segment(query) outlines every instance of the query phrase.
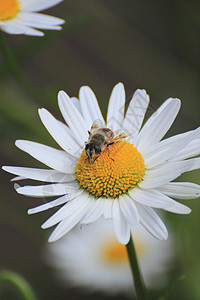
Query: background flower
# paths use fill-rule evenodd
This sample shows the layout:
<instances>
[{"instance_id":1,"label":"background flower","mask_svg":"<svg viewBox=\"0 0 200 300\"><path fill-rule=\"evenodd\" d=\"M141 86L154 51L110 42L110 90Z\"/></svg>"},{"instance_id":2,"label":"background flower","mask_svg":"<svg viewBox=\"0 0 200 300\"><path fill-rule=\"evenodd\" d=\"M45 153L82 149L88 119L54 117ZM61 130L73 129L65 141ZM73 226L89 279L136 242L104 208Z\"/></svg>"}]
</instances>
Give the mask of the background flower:
<instances>
[{"instance_id":1,"label":"background flower","mask_svg":"<svg viewBox=\"0 0 200 300\"><path fill-rule=\"evenodd\" d=\"M50 265L54 266L57 274L58 280L63 286L67 286L82 287L91 291L97 291L104 292L108 294L129 294L135 292L132 283L132 276L126 251L126 247L122 245L116 240L113 229L112 222L101 219L91 225L74 228L69 234L53 244L48 244L45 255ZM143 274L144 280L148 288L158 288L163 285L167 278L167 273L172 265L173 247L171 239L167 241L163 242L153 239L142 227L138 227L133 230L133 235L138 258Z\"/></svg>"},{"instance_id":2,"label":"background flower","mask_svg":"<svg viewBox=\"0 0 200 300\"><path fill-rule=\"evenodd\" d=\"M63 29L59 25L63 24L64 20L54 17L42 14L36 12L46 9L55 5L61 2L63 0L1 0L0 15L0 29L10 34L21 34L39 36L43 36L44 33L33 28L58 30Z\"/></svg>"}]
</instances>

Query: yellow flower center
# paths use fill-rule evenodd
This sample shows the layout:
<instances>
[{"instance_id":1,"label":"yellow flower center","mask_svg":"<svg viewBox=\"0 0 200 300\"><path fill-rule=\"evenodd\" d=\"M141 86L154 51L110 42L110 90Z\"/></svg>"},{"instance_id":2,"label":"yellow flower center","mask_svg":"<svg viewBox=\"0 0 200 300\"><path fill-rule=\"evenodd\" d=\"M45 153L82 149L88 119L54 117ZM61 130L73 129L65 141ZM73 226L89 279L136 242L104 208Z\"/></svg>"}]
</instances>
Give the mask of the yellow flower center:
<instances>
[{"instance_id":1,"label":"yellow flower center","mask_svg":"<svg viewBox=\"0 0 200 300\"><path fill-rule=\"evenodd\" d=\"M84 149L78 160L76 167L76 177L81 186L88 191L88 192L96 197L110 197L115 198L133 188L142 180L145 170L144 160L141 155L134 146L126 141L120 141L108 146L106 149L102 151L100 155L95 157L91 160L89 160Z\"/></svg>"},{"instance_id":2,"label":"yellow flower center","mask_svg":"<svg viewBox=\"0 0 200 300\"><path fill-rule=\"evenodd\" d=\"M114 264L118 264L128 262L128 256L126 246L125 246L121 244L115 239L111 240L107 240L106 242L102 247L102 249L103 259L107 262ZM141 259L145 251L145 246L139 239L135 239L137 240L134 240L136 251L139 258Z\"/></svg>"},{"instance_id":3,"label":"yellow flower center","mask_svg":"<svg viewBox=\"0 0 200 300\"><path fill-rule=\"evenodd\" d=\"M11 19L16 15L19 10L19 4L18 0L1 0L0 3L0 21L3 21Z\"/></svg>"}]
</instances>

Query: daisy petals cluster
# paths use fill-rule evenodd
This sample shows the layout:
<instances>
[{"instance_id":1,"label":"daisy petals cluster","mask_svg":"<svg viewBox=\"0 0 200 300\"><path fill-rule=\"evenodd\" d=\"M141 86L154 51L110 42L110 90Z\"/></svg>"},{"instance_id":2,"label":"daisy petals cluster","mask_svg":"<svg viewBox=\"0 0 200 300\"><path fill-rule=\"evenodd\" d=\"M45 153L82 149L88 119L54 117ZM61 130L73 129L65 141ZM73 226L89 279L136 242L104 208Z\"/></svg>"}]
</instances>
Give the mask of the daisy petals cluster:
<instances>
[{"instance_id":1,"label":"daisy petals cluster","mask_svg":"<svg viewBox=\"0 0 200 300\"><path fill-rule=\"evenodd\" d=\"M60 25L65 21L59 18L39 13L38 12L45 9L49 8L61 2L63 0L2 0L0 10L0 28L4 31L10 34L20 34L38 36L42 36L45 34L37 29L42 29L61 30Z\"/></svg>"},{"instance_id":2,"label":"daisy petals cluster","mask_svg":"<svg viewBox=\"0 0 200 300\"><path fill-rule=\"evenodd\" d=\"M59 196L56 199L29 210L28 214L32 214L46 210L52 207L63 206L42 225L42 229L57 225L48 241L54 241L60 238L78 224L88 224L94 222L103 215L107 219L112 219L113 221L115 235L120 243L127 244L130 238L131 228L140 224L158 239L167 239L168 234L167 229L155 209L163 209L170 212L180 214L187 214L191 212L190 208L173 199L191 199L200 197L200 185L190 182L175 182L173 181L183 173L200 168L200 158L196 156L200 154L200 127L194 130L163 139L178 114L181 104L180 99L168 98L142 127L144 118L149 102L149 97L145 90L137 90L134 94L125 113L125 90L123 84L119 83L114 87L110 98L106 120L104 120L95 95L87 85L80 88L79 99L74 97L70 98L64 91L58 93L58 103L60 110L67 125L57 120L44 108L38 110L41 120L48 131L62 149L60 150L34 142L20 140L16 141L16 146L47 166L50 169L40 169L6 166L3 170L19 176L13 180L21 180L25 178L42 181L43 185L21 187L17 184L16 191L20 194L33 197L45 197ZM110 150L106 148L93 165L89 164L84 149L92 123L97 119L101 120L103 124L114 131L120 129L131 133L126 139L110 146ZM118 161L120 145L131 144L136 154L136 162L142 158L144 165L144 174L135 180L130 178L130 188L124 192L122 186L127 184L126 171L123 167L123 161ZM95 180L99 180L95 190L95 185L92 192L80 183L77 176L78 165L91 172L88 186ZM112 166L120 162L119 172L112 173ZM112 188L116 189L117 185L118 196L112 197ZM110 196L105 197L103 193L107 189L111 189ZM109 173L109 186L106 178L101 175ZM102 195L98 196L99 188L103 186ZM92 172L98 167L98 171ZM124 155L124 160L128 156Z\"/></svg>"}]
</instances>

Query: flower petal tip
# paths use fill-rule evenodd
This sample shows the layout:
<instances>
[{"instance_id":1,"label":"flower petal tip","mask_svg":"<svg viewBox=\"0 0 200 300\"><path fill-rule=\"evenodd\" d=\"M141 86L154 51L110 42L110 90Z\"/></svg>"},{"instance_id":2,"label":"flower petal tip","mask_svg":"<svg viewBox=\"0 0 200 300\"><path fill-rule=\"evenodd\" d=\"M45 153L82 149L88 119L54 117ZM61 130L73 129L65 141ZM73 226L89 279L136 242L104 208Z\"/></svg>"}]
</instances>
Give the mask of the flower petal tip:
<instances>
[{"instance_id":1,"label":"flower petal tip","mask_svg":"<svg viewBox=\"0 0 200 300\"><path fill-rule=\"evenodd\" d=\"M55 238L53 232L52 233L49 237L48 240L49 243L52 243L56 241L57 240L59 239L57 238Z\"/></svg>"},{"instance_id":2,"label":"flower petal tip","mask_svg":"<svg viewBox=\"0 0 200 300\"><path fill-rule=\"evenodd\" d=\"M22 145L22 143L21 145L22 140L16 140L15 142L15 146L16 146L21 149Z\"/></svg>"},{"instance_id":3,"label":"flower petal tip","mask_svg":"<svg viewBox=\"0 0 200 300\"><path fill-rule=\"evenodd\" d=\"M19 184L15 183L14 185L14 189L15 189L17 193L18 191L18 190L21 186Z\"/></svg>"},{"instance_id":4,"label":"flower petal tip","mask_svg":"<svg viewBox=\"0 0 200 300\"><path fill-rule=\"evenodd\" d=\"M167 100L171 102L176 102L177 103L177 107L178 105L180 109L181 105L181 100L178 98L171 98L171 97Z\"/></svg>"},{"instance_id":5,"label":"flower petal tip","mask_svg":"<svg viewBox=\"0 0 200 300\"><path fill-rule=\"evenodd\" d=\"M53 243L55 241L53 240L49 237L48 242L49 243Z\"/></svg>"},{"instance_id":6,"label":"flower petal tip","mask_svg":"<svg viewBox=\"0 0 200 300\"><path fill-rule=\"evenodd\" d=\"M60 90L58 93L58 102L62 101L67 99L68 101L70 98L67 93L63 90Z\"/></svg>"},{"instance_id":7,"label":"flower petal tip","mask_svg":"<svg viewBox=\"0 0 200 300\"><path fill-rule=\"evenodd\" d=\"M45 115L43 114L48 114L49 113L47 109L43 108L39 108L38 111L39 116L42 120L42 117Z\"/></svg>"},{"instance_id":8,"label":"flower petal tip","mask_svg":"<svg viewBox=\"0 0 200 300\"><path fill-rule=\"evenodd\" d=\"M42 229L46 229L49 228L48 223L47 224L48 220L46 220L41 226ZM50 238L50 237L49 236L49 238Z\"/></svg>"},{"instance_id":9,"label":"flower petal tip","mask_svg":"<svg viewBox=\"0 0 200 300\"><path fill-rule=\"evenodd\" d=\"M114 86L117 87L124 89L124 84L121 82L118 83Z\"/></svg>"},{"instance_id":10,"label":"flower petal tip","mask_svg":"<svg viewBox=\"0 0 200 300\"><path fill-rule=\"evenodd\" d=\"M87 85L83 85L85 86L81 86L79 90L79 96L80 98L84 95L82 94L86 94L90 92L91 90L91 88Z\"/></svg>"}]
</instances>

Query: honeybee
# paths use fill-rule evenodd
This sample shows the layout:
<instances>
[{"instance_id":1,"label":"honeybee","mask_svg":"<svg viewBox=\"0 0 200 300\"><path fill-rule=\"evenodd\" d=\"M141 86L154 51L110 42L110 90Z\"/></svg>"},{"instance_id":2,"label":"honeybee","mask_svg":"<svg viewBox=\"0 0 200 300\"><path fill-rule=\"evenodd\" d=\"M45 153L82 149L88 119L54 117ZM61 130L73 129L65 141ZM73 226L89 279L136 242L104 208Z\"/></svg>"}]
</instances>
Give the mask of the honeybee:
<instances>
[{"instance_id":1,"label":"honeybee","mask_svg":"<svg viewBox=\"0 0 200 300\"><path fill-rule=\"evenodd\" d=\"M85 150L89 161L96 155L98 155L94 160L93 162L100 156L102 151L104 150L110 145L117 142L122 139L128 136L128 134L122 131L117 131L113 132L111 129L104 127L103 126L101 121L99 120L95 120L97 121L94 121L91 127L90 131L89 132L88 130L89 138L85 145Z\"/></svg>"}]
</instances>

